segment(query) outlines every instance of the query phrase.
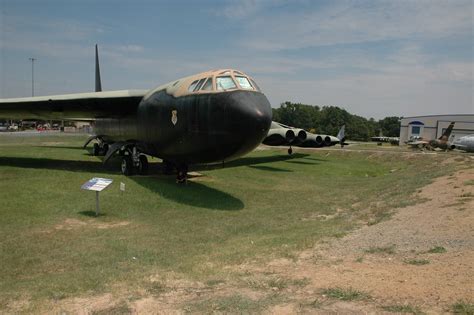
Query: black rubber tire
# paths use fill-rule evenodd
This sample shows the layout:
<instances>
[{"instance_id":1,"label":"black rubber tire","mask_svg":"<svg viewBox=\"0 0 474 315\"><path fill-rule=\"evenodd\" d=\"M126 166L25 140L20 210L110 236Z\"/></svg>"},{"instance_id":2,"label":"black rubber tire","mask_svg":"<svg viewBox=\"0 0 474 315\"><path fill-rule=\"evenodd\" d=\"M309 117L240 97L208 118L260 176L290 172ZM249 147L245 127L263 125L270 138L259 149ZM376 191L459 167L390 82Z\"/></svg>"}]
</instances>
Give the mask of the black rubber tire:
<instances>
[{"instance_id":1,"label":"black rubber tire","mask_svg":"<svg viewBox=\"0 0 474 315\"><path fill-rule=\"evenodd\" d=\"M133 168L134 170L133 164L132 157L127 155L122 158L121 169L122 174L126 176L130 176L133 175Z\"/></svg>"},{"instance_id":2,"label":"black rubber tire","mask_svg":"<svg viewBox=\"0 0 474 315\"><path fill-rule=\"evenodd\" d=\"M109 144L105 143L102 148L102 152L101 152L104 157L107 153L109 149Z\"/></svg>"},{"instance_id":3,"label":"black rubber tire","mask_svg":"<svg viewBox=\"0 0 474 315\"><path fill-rule=\"evenodd\" d=\"M141 175L146 175L148 172L149 164L146 155L142 154L141 154L139 156L139 161L140 161L138 169L138 173Z\"/></svg>"},{"instance_id":4,"label":"black rubber tire","mask_svg":"<svg viewBox=\"0 0 474 315\"><path fill-rule=\"evenodd\" d=\"M94 143L92 149L92 155L94 156L98 156L100 153L100 148L98 143Z\"/></svg>"},{"instance_id":5,"label":"black rubber tire","mask_svg":"<svg viewBox=\"0 0 474 315\"><path fill-rule=\"evenodd\" d=\"M291 155L292 155L293 151L291 147L289 148L288 149L288 154Z\"/></svg>"}]
</instances>

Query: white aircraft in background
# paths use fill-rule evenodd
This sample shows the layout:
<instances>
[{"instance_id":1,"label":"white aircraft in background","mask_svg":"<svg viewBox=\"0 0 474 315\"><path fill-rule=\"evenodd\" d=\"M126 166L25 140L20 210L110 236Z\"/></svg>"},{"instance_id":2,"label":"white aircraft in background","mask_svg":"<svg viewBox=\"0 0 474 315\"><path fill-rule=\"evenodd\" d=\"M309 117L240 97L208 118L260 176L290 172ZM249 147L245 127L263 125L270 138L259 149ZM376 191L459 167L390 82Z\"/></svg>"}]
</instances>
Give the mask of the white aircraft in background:
<instances>
[{"instance_id":1,"label":"white aircraft in background","mask_svg":"<svg viewBox=\"0 0 474 315\"><path fill-rule=\"evenodd\" d=\"M467 135L462 137L455 141L454 142L451 146L451 149L455 149L462 150L468 152L474 152L474 134L470 135Z\"/></svg>"},{"instance_id":2,"label":"white aircraft in background","mask_svg":"<svg viewBox=\"0 0 474 315\"><path fill-rule=\"evenodd\" d=\"M339 143L342 147L349 143L345 143L345 126L343 125L339 131L337 137L323 134L313 134L302 129L289 126L273 121L271 125L266 138L262 142L263 144L271 146L276 146L289 145L288 154L293 154L292 146L307 147L316 147L316 148L329 146L333 146Z\"/></svg>"}]
</instances>

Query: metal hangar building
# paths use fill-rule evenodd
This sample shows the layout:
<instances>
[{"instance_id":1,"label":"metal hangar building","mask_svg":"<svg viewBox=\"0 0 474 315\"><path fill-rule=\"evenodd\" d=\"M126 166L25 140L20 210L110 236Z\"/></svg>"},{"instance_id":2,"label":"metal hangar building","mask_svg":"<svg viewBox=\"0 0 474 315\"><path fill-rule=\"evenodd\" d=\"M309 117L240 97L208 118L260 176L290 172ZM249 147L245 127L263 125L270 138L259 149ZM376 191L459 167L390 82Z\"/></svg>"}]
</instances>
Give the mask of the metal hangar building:
<instances>
[{"instance_id":1,"label":"metal hangar building","mask_svg":"<svg viewBox=\"0 0 474 315\"><path fill-rule=\"evenodd\" d=\"M459 114L455 115L435 115L421 116L405 117L401 119L400 134L400 143L404 143L409 140L413 136L420 136L427 140L436 139L440 137L451 122L455 122L455 124L449 140L452 141L466 135L474 134L474 114Z\"/></svg>"}]
</instances>

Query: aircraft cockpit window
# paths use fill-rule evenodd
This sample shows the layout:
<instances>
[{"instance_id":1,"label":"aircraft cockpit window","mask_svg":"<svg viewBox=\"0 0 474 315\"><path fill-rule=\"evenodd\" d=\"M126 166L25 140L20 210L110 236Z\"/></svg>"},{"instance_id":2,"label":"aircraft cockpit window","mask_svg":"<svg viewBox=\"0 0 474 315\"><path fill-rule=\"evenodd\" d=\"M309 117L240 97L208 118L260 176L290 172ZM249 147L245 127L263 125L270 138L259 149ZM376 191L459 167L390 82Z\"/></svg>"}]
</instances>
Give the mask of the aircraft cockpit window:
<instances>
[{"instance_id":1,"label":"aircraft cockpit window","mask_svg":"<svg viewBox=\"0 0 474 315\"><path fill-rule=\"evenodd\" d=\"M257 84L256 84L254 80L250 79L250 80L252 83L252 84L256 90L261 92L261 90Z\"/></svg>"},{"instance_id":2,"label":"aircraft cockpit window","mask_svg":"<svg viewBox=\"0 0 474 315\"><path fill-rule=\"evenodd\" d=\"M235 77L238 83L242 89L253 89L252 85L251 84L247 78L242 76L237 76Z\"/></svg>"},{"instance_id":3,"label":"aircraft cockpit window","mask_svg":"<svg viewBox=\"0 0 474 315\"><path fill-rule=\"evenodd\" d=\"M192 92L196 86L198 84L199 80L194 81L190 86L189 85L188 91Z\"/></svg>"},{"instance_id":4,"label":"aircraft cockpit window","mask_svg":"<svg viewBox=\"0 0 474 315\"><path fill-rule=\"evenodd\" d=\"M206 79L207 78L204 78L200 80L199 81L195 87L193 91L194 91L194 92L199 90L203 84Z\"/></svg>"},{"instance_id":5,"label":"aircraft cockpit window","mask_svg":"<svg viewBox=\"0 0 474 315\"><path fill-rule=\"evenodd\" d=\"M216 78L216 82L217 90L221 91L224 90L234 89L237 88L237 87L231 76L221 76L223 77L218 77Z\"/></svg>"},{"instance_id":6,"label":"aircraft cockpit window","mask_svg":"<svg viewBox=\"0 0 474 315\"><path fill-rule=\"evenodd\" d=\"M201 89L201 90L206 91L211 91L213 87L212 85L213 81L212 83L212 78L208 78L206 82L203 85Z\"/></svg>"}]
</instances>

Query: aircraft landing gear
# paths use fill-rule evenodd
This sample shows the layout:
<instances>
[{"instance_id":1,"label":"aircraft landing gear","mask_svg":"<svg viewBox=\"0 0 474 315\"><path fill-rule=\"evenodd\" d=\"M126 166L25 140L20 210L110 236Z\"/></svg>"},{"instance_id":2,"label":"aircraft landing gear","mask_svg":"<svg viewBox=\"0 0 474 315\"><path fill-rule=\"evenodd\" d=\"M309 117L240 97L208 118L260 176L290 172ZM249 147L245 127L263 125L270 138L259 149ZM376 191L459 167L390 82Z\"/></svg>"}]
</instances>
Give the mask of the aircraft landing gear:
<instances>
[{"instance_id":1,"label":"aircraft landing gear","mask_svg":"<svg viewBox=\"0 0 474 315\"><path fill-rule=\"evenodd\" d=\"M92 148L92 155L95 156L104 156L106 155L108 150L109 150L109 144L105 143L101 138L97 138L98 143L94 143L94 144Z\"/></svg>"},{"instance_id":2,"label":"aircraft landing gear","mask_svg":"<svg viewBox=\"0 0 474 315\"><path fill-rule=\"evenodd\" d=\"M181 184L187 184L187 180L188 176L187 174L188 170L188 166L185 164L178 164L177 169L177 174L176 183Z\"/></svg>"},{"instance_id":3,"label":"aircraft landing gear","mask_svg":"<svg viewBox=\"0 0 474 315\"><path fill-rule=\"evenodd\" d=\"M128 176L132 175L133 173L133 163L131 158L129 155L125 155L124 157L123 155L121 166L121 171L123 175Z\"/></svg>"},{"instance_id":4,"label":"aircraft landing gear","mask_svg":"<svg viewBox=\"0 0 474 315\"><path fill-rule=\"evenodd\" d=\"M99 156L100 152L100 148L98 143L94 143L92 149L92 156Z\"/></svg>"},{"instance_id":5,"label":"aircraft landing gear","mask_svg":"<svg viewBox=\"0 0 474 315\"><path fill-rule=\"evenodd\" d=\"M129 148L123 152L123 156L121 166L121 171L123 175L128 176L135 174L146 175L148 171L148 165L149 167L148 161L146 155L140 153L134 145L133 147Z\"/></svg>"},{"instance_id":6,"label":"aircraft landing gear","mask_svg":"<svg viewBox=\"0 0 474 315\"><path fill-rule=\"evenodd\" d=\"M139 160L138 173L141 175L146 175L148 172L148 162L147 158L144 154L140 154L139 156Z\"/></svg>"},{"instance_id":7,"label":"aircraft landing gear","mask_svg":"<svg viewBox=\"0 0 474 315\"><path fill-rule=\"evenodd\" d=\"M292 155L293 151L291 145L288 149L288 154L291 155Z\"/></svg>"},{"instance_id":8,"label":"aircraft landing gear","mask_svg":"<svg viewBox=\"0 0 474 315\"><path fill-rule=\"evenodd\" d=\"M162 173L165 175L170 175L174 173L174 172L176 168L177 173L176 178L176 183L179 184L187 184L188 174L188 165L183 163L175 163L168 160L163 160L162 165Z\"/></svg>"}]
</instances>

